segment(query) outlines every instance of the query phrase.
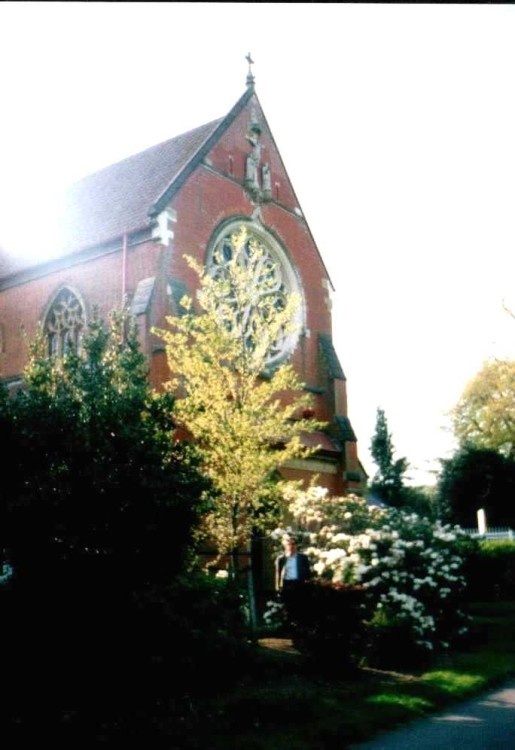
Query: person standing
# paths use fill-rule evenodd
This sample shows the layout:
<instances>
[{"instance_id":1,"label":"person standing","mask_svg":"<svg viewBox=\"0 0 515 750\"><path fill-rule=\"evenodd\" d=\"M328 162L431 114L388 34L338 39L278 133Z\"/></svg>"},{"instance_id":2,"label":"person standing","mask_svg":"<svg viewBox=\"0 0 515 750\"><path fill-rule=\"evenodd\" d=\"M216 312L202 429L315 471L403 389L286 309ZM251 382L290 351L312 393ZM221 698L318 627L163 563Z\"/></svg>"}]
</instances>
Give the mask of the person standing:
<instances>
[{"instance_id":1,"label":"person standing","mask_svg":"<svg viewBox=\"0 0 515 750\"><path fill-rule=\"evenodd\" d=\"M283 536L283 551L276 559L275 567L276 575L276 588L286 609L287 619L289 627L294 629L304 604L303 597L304 585L311 577L311 569L308 556L297 549L297 538L290 534Z\"/></svg>"},{"instance_id":2,"label":"person standing","mask_svg":"<svg viewBox=\"0 0 515 750\"><path fill-rule=\"evenodd\" d=\"M311 575L311 571L309 559L304 553L298 551L297 544L297 538L293 535L289 534L284 536L282 542L284 551L276 559L276 590L282 591L294 588L300 584L310 579Z\"/></svg>"}]
</instances>

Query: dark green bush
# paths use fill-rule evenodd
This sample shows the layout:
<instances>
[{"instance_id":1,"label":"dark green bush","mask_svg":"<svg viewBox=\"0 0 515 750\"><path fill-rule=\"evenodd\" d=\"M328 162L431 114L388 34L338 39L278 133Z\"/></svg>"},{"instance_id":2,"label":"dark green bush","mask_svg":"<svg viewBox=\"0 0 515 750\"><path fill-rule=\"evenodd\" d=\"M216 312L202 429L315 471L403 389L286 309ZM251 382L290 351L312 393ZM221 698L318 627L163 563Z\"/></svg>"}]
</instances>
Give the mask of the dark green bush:
<instances>
[{"instance_id":1,"label":"dark green bush","mask_svg":"<svg viewBox=\"0 0 515 750\"><path fill-rule=\"evenodd\" d=\"M368 666L379 669L416 669L428 666L431 660L432 654L422 645L416 642L413 636L413 629L411 623L401 622L382 622L375 621L369 624L367 645L365 662Z\"/></svg>"},{"instance_id":2,"label":"dark green bush","mask_svg":"<svg viewBox=\"0 0 515 750\"><path fill-rule=\"evenodd\" d=\"M214 682L218 685L226 683L233 679L244 666L251 653L250 633L245 608L245 597L238 583L230 580L218 579L199 572L181 578L172 586L147 593L139 599L137 604L139 611L137 637L148 644L145 654L149 663L158 664L157 669L166 680L172 692L199 693L205 688L212 689Z\"/></svg>"},{"instance_id":3,"label":"dark green bush","mask_svg":"<svg viewBox=\"0 0 515 750\"><path fill-rule=\"evenodd\" d=\"M0 598L1 641L10 645L1 655L0 671L12 694L26 702L28 693L57 701L91 701L91 683L95 684L93 695L117 696L116 686L138 688L137 672L155 661L147 655L151 639L141 639L143 592L164 591L186 568L192 557L196 527L205 508L206 476L199 471L199 458L192 446L173 440L173 400L169 394L155 394L150 388L145 357L139 350L136 328L125 331L127 320L115 313L107 326L94 315L84 333L82 353L49 359L44 341L40 336L32 343L29 363L24 373L24 388L11 400L0 387L0 444L4 449L5 476L0 495L0 543L15 570L6 596Z\"/></svg>"},{"instance_id":4,"label":"dark green bush","mask_svg":"<svg viewBox=\"0 0 515 750\"><path fill-rule=\"evenodd\" d=\"M112 588L110 592L67 588L50 581L41 595L28 597L15 588L0 591L0 605L2 609L2 634L9 647L1 653L0 666L14 703L55 706L113 711L143 708L171 698L182 700L228 684L246 668L252 655L243 597L235 583L196 573L179 579L172 585L143 590L128 597Z\"/></svg>"},{"instance_id":5,"label":"dark green bush","mask_svg":"<svg viewBox=\"0 0 515 750\"><path fill-rule=\"evenodd\" d=\"M477 541L467 556L465 571L468 595L470 600L494 601L498 599L515 599L515 541L505 540L485 540Z\"/></svg>"},{"instance_id":6,"label":"dark green bush","mask_svg":"<svg viewBox=\"0 0 515 750\"><path fill-rule=\"evenodd\" d=\"M293 641L297 648L311 658L321 669L342 672L353 671L359 664L363 656L366 636L366 598L364 589L359 586L316 579L307 583L300 588L290 607Z\"/></svg>"}]
</instances>

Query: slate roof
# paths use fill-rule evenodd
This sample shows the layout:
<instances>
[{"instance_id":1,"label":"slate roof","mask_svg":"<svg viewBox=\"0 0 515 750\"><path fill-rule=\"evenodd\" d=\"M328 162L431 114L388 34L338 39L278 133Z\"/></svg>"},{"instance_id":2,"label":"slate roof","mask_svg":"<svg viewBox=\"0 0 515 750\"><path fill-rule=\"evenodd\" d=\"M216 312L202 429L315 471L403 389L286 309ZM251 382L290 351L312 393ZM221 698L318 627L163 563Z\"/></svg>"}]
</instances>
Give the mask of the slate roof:
<instances>
[{"instance_id":1,"label":"slate roof","mask_svg":"<svg viewBox=\"0 0 515 750\"><path fill-rule=\"evenodd\" d=\"M322 453L340 455L341 450L328 435L321 431L315 431L310 433L306 432L301 434L301 441L302 445L309 448L313 448L319 446Z\"/></svg>"},{"instance_id":2,"label":"slate roof","mask_svg":"<svg viewBox=\"0 0 515 750\"><path fill-rule=\"evenodd\" d=\"M27 265L27 262L17 258L2 247L0 245L0 278L12 273L14 273Z\"/></svg>"},{"instance_id":3,"label":"slate roof","mask_svg":"<svg viewBox=\"0 0 515 750\"><path fill-rule=\"evenodd\" d=\"M1 245L0 247L0 276L2 276L7 268L9 268L11 264L9 255Z\"/></svg>"},{"instance_id":4,"label":"slate roof","mask_svg":"<svg viewBox=\"0 0 515 750\"><path fill-rule=\"evenodd\" d=\"M163 209L219 136L234 119L254 93L253 87L249 86L227 115L156 145L83 178L68 188L58 212L60 223L60 237L55 240L59 250L57 258L62 258L96 246L101 246L133 232L150 227L151 217ZM0 248L0 280L38 264L14 258Z\"/></svg>"},{"instance_id":5,"label":"slate roof","mask_svg":"<svg viewBox=\"0 0 515 750\"><path fill-rule=\"evenodd\" d=\"M323 353L325 360L329 376L334 379L346 380L345 376L332 341L331 334L319 333L318 338L320 347Z\"/></svg>"},{"instance_id":6,"label":"slate roof","mask_svg":"<svg viewBox=\"0 0 515 750\"><path fill-rule=\"evenodd\" d=\"M57 213L59 218L59 237L55 237L56 252L49 261L40 262L14 257L0 248L0 289L33 272L36 266L40 274L65 261L69 256L117 241L126 233L131 234L139 230L148 231L153 217L163 210L220 136L233 121L255 94L253 84L249 86L227 115L156 145L83 178L68 189ZM324 345L334 377L344 377L328 346Z\"/></svg>"},{"instance_id":7,"label":"slate roof","mask_svg":"<svg viewBox=\"0 0 515 750\"><path fill-rule=\"evenodd\" d=\"M222 120L215 120L120 161L84 178L72 186L67 193L65 207L67 221L65 229L64 252L76 250L104 243L121 236L125 232L130 232L149 226L149 211L192 159Z\"/></svg>"},{"instance_id":8,"label":"slate roof","mask_svg":"<svg viewBox=\"0 0 515 750\"><path fill-rule=\"evenodd\" d=\"M61 217L59 237L55 239L58 250L57 257L61 258L88 248L104 244L131 232L148 227L151 220L150 213L154 205L178 179L188 166L196 164L195 157L209 138L226 118L221 118L184 133L106 167L79 180L67 189L55 212ZM0 279L11 275L35 265L34 261L16 257L0 247Z\"/></svg>"},{"instance_id":9,"label":"slate roof","mask_svg":"<svg viewBox=\"0 0 515 750\"><path fill-rule=\"evenodd\" d=\"M339 436L342 441L355 442L357 441L357 438L351 424L350 420L347 416L335 415L335 420L338 430Z\"/></svg>"}]
</instances>

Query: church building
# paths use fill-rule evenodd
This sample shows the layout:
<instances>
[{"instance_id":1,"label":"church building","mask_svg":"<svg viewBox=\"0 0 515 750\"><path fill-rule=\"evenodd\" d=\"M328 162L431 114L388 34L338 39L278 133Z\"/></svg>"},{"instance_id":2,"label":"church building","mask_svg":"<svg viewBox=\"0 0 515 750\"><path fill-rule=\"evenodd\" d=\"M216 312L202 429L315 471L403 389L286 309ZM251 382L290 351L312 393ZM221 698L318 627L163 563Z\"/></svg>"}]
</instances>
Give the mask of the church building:
<instances>
[{"instance_id":1,"label":"church building","mask_svg":"<svg viewBox=\"0 0 515 750\"><path fill-rule=\"evenodd\" d=\"M40 322L48 341L49 354L65 352L68 347L80 347L81 332L95 309L104 320L113 309L126 305L137 321L141 347L148 359L151 384L157 388L170 377L162 341L152 333L154 327L166 328L165 316L179 314L179 303L184 294L194 296L197 277L184 259L186 254L207 265L232 234L244 225L249 236L256 238L274 264L283 293L296 292L301 300L300 326L294 340L273 354L278 360L288 355L314 403L314 417L328 427L305 438L320 449L309 459L280 468L285 477L307 481L313 476L334 495L363 491L366 476L357 454L357 441L348 416L345 375L333 344L331 308L332 283L303 213L256 94L250 58L245 92L225 116L200 126L85 177L68 189L58 255L47 261L23 263L0 249L0 375L11 389L19 388L29 352L21 334L23 329L31 338Z\"/></svg>"}]
</instances>

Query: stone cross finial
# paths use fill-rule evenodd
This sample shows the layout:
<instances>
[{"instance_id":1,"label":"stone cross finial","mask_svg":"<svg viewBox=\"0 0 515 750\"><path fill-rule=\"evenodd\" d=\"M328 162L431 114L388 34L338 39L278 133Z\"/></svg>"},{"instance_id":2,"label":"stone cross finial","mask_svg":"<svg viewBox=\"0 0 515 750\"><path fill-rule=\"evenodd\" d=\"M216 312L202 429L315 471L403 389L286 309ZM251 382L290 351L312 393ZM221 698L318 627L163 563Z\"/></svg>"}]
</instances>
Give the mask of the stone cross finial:
<instances>
[{"instance_id":1,"label":"stone cross finial","mask_svg":"<svg viewBox=\"0 0 515 750\"><path fill-rule=\"evenodd\" d=\"M249 52L245 58L249 64L249 68L247 76L246 81L247 86L253 86L255 81L254 75L253 75L251 66L254 64L254 61L252 60L250 52Z\"/></svg>"}]
</instances>

